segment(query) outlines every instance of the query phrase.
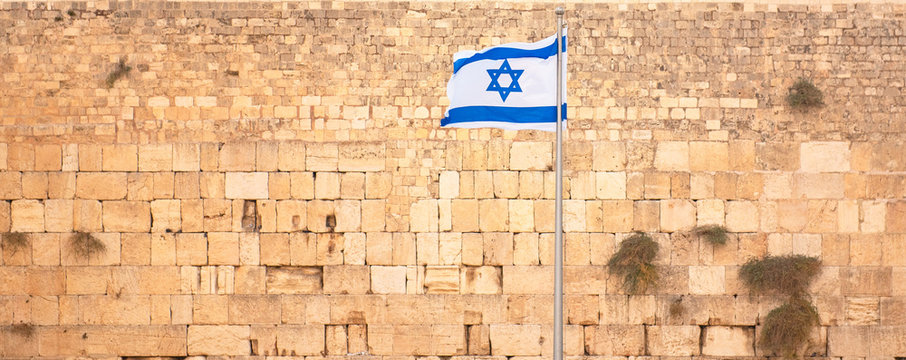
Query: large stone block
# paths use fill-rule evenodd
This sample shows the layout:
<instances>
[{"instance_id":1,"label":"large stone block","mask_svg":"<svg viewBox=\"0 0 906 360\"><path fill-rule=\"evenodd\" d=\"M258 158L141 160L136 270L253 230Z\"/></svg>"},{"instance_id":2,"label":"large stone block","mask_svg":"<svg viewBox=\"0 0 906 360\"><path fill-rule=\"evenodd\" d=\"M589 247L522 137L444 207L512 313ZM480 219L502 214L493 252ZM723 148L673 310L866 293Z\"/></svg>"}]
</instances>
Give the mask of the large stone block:
<instances>
[{"instance_id":1,"label":"large stone block","mask_svg":"<svg viewBox=\"0 0 906 360\"><path fill-rule=\"evenodd\" d=\"M150 231L151 225L151 213L150 204L146 202L128 201L103 201L103 222L105 231L120 232L146 232Z\"/></svg>"},{"instance_id":2,"label":"large stone block","mask_svg":"<svg viewBox=\"0 0 906 360\"><path fill-rule=\"evenodd\" d=\"M415 232L437 232L439 224L439 211L437 199L423 199L412 204L410 208L410 231Z\"/></svg>"},{"instance_id":3,"label":"large stone block","mask_svg":"<svg viewBox=\"0 0 906 360\"><path fill-rule=\"evenodd\" d=\"M386 159L384 142L351 142L340 144L338 148L339 157L338 168L341 171L384 171Z\"/></svg>"},{"instance_id":4,"label":"large stone block","mask_svg":"<svg viewBox=\"0 0 906 360\"><path fill-rule=\"evenodd\" d=\"M322 271L321 267L267 267L266 285L267 293L272 294L311 294L320 293L322 288Z\"/></svg>"},{"instance_id":5,"label":"large stone block","mask_svg":"<svg viewBox=\"0 0 906 360\"><path fill-rule=\"evenodd\" d=\"M124 199L127 194L127 178L126 173L104 172L106 173L78 173L76 180L76 197L81 199L104 200L113 200Z\"/></svg>"},{"instance_id":6,"label":"large stone block","mask_svg":"<svg viewBox=\"0 0 906 360\"><path fill-rule=\"evenodd\" d=\"M370 290L371 286L369 266L344 265L337 266L324 266L323 287L324 292L328 294L365 294Z\"/></svg>"},{"instance_id":7,"label":"large stone block","mask_svg":"<svg viewBox=\"0 0 906 360\"><path fill-rule=\"evenodd\" d=\"M692 202L688 200L664 200L660 202L660 230L666 232L673 232L693 227L696 221L696 208Z\"/></svg>"},{"instance_id":8,"label":"large stone block","mask_svg":"<svg viewBox=\"0 0 906 360\"><path fill-rule=\"evenodd\" d=\"M371 292L377 294L402 294L406 293L406 266L370 266Z\"/></svg>"},{"instance_id":9,"label":"large stone block","mask_svg":"<svg viewBox=\"0 0 906 360\"><path fill-rule=\"evenodd\" d=\"M536 356L541 354L541 325L492 324L490 327L490 334L491 354L497 356Z\"/></svg>"},{"instance_id":10,"label":"large stone block","mask_svg":"<svg viewBox=\"0 0 906 360\"><path fill-rule=\"evenodd\" d=\"M154 357L178 357L186 355L187 347L186 327L178 325L146 325L134 326L71 326L49 327L37 332L39 347L39 355L43 357L76 357L88 354L115 354L119 356Z\"/></svg>"},{"instance_id":11,"label":"large stone block","mask_svg":"<svg viewBox=\"0 0 906 360\"><path fill-rule=\"evenodd\" d=\"M656 356L690 356L699 355L700 326L649 326L647 329L647 347L650 354Z\"/></svg>"},{"instance_id":12,"label":"large stone block","mask_svg":"<svg viewBox=\"0 0 906 360\"><path fill-rule=\"evenodd\" d=\"M187 354L191 356L203 355L208 356L216 356L220 355L229 356L234 356L251 355L250 341L250 329L248 326L204 325L188 325L187 341L188 345L187 350Z\"/></svg>"},{"instance_id":13,"label":"large stone block","mask_svg":"<svg viewBox=\"0 0 906 360\"><path fill-rule=\"evenodd\" d=\"M461 293L466 294L500 294L502 290L502 279L500 267L485 266L479 267L465 267L460 273L460 279Z\"/></svg>"},{"instance_id":14,"label":"large stone block","mask_svg":"<svg viewBox=\"0 0 906 360\"><path fill-rule=\"evenodd\" d=\"M808 172L845 172L850 170L850 162L851 154L850 147L848 142L808 142L800 144L800 153L801 171Z\"/></svg>"},{"instance_id":15,"label":"large stone block","mask_svg":"<svg viewBox=\"0 0 906 360\"><path fill-rule=\"evenodd\" d=\"M689 143L689 168L693 171L725 171L729 169L729 147L727 142L706 142L694 141Z\"/></svg>"},{"instance_id":16,"label":"large stone block","mask_svg":"<svg viewBox=\"0 0 906 360\"><path fill-rule=\"evenodd\" d=\"M635 356L644 355L646 346L645 341L645 329L643 325L600 325L598 326L589 326L585 327L585 343L588 354L593 355L620 356Z\"/></svg>"},{"instance_id":17,"label":"large stone block","mask_svg":"<svg viewBox=\"0 0 906 360\"><path fill-rule=\"evenodd\" d=\"M457 266L427 266L425 270L425 281L426 293L431 294L455 294L459 293L460 287L460 268Z\"/></svg>"},{"instance_id":18,"label":"large stone block","mask_svg":"<svg viewBox=\"0 0 906 360\"><path fill-rule=\"evenodd\" d=\"M309 324L307 325L283 325L276 328L276 347L277 354L285 356L322 355L325 348L325 330L324 325L318 324Z\"/></svg>"},{"instance_id":19,"label":"large stone block","mask_svg":"<svg viewBox=\"0 0 906 360\"><path fill-rule=\"evenodd\" d=\"M268 173L262 172L229 172L225 174L225 196L229 199L264 199L268 198Z\"/></svg>"},{"instance_id":20,"label":"large stone block","mask_svg":"<svg viewBox=\"0 0 906 360\"><path fill-rule=\"evenodd\" d=\"M685 142L671 141L662 141L657 144L657 149L655 154L654 165L657 170L662 171L688 171L690 168L690 150L689 143Z\"/></svg>"},{"instance_id":21,"label":"large stone block","mask_svg":"<svg viewBox=\"0 0 906 360\"><path fill-rule=\"evenodd\" d=\"M702 339L702 355L707 356L717 356L750 357L755 356L754 349L755 336L754 335L754 328L749 327L731 326L707 326L703 328L704 333Z\"/></svg>"},{"instance_id":22,"label":"large stone block","mask_svg":"<svg viewBox=\"0 0 906 360\"><path fill-rule=\"evenodd\" d=\"M552 266L504 266L502 280L504 294L548 294L553 287L554 277L554 272Z\"/></svg>"},{"instance_id":23,"label":"large stone block","mask_svg":"<svg viewBox=\"0 0 906 360\"><path fill-rule=\"evenodd\" d=\"M479 227L482 232L508 231L508 217L502 214L508 214L508 201L505 199L487 199L479 201Z\"/></svg>"},{"instance_id":24,"label":"large stone block","mask_svg":"<svg viewBox=\"0 0 906 360\"><path fill-rule=\"evenodd\" d=\"M509 165L509 170L549 170L553 160L552 151L552 144L549 142L528 142L516 141L512 143L510 154Z\"/></svg>"}]
</instances>

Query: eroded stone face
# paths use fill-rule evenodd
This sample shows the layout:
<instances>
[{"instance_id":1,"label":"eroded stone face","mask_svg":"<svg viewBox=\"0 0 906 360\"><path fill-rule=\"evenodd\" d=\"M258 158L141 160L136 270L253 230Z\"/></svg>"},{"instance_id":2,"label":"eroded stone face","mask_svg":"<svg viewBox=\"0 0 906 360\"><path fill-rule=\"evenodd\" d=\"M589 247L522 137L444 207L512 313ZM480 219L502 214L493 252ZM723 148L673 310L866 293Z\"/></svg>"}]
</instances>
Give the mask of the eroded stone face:
<instances>
[{"instance_id":1,"label":"eroded stone face","mask_svg":"<svg viewBox=\"0 0 906 360\"><path fill-rule=\"evenodd\" d=\"M448 100L444 94L453 52L508 42L537 40L552 21L548 10L526 1L474 3L433 2L405 4L376 2L204 3L0 3L0 23L6 35L0 47L0 233L0 357L391 356L404 360L434 356L545 357L552 356L555 188L553 135L542 132L439 128ZM763 319L783 299L751 294L738 277L739 265L767 255L805 255L820 258L824 267L809 290L821 320L806 349L817 357L902 357L906 315L906 156L902 120L903 41L889 30L899 28L905 9L891 4L842 5L781 1L776 4L566 4L567 16L583 19L570 38L563 185L565 352L571 356L674 356L747 357L767 355L755 346ZM649 232L659 244L659 283L644 294L628 295L606 264L633 231ZM787 87L805 74L824 92L826 106L802 111L786 106ZM694 226L724 225L730 232L727 244L716 247L689 233ZM69 242L74 231L88 232L105 250L85 255ZM121 59L132 69L109 85L105 82ZM26 243L15 246L11 232L25 233Z\"/></svg>"}]
</instances>

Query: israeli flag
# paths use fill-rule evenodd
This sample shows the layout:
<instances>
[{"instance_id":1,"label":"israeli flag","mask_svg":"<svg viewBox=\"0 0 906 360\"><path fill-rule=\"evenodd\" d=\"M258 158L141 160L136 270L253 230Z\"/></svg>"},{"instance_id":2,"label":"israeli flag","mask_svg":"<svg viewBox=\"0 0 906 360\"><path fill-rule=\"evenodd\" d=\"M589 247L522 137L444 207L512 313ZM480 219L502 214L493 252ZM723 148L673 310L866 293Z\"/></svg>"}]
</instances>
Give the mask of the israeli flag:
<instances>
[{"instance_id":1,"label":"israeli flag","mask_svg":"<svg viewBox=\"0 0 906 360\"><path fill-rule=\"evenodd\" d=\"M549 131L556 131L557 48L555 35L534 43L511 43L476 51L460 51L455 54L453 74L447 85L447 94L450 104L441 123L442 127L475 128L488 127L515 130L529 129ZM562 120L566 120L566 28L562 33L562 101Z\"/></svg>"}]
</instances>

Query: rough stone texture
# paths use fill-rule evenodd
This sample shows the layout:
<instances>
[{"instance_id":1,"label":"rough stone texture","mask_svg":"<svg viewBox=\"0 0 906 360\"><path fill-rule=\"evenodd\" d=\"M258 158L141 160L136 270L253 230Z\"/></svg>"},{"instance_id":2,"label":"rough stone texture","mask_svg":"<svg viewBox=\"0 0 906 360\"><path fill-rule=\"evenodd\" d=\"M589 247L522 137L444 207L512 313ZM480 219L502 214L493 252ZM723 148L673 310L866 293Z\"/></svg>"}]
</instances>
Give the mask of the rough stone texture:
<instances>
[{"instance_id":1,"label":"rough stone texture","mask_svg":"<svg viewBox=\"0 0 906 360\"><path fill-rule=\"evenodd\" d=\"M434 356L551 357L555 187L553 133L438 127L449 102L444 93L454 52L513 41L536 41L551 24L550 8L531 2L354 2L0 2L0 189L0 232L24 232L28 241L21 249L4 242L0 254L0 358L246 356L392 356L401 360ZM755 327L778 299L748 296L738 277L738 266L753 257L798 254L820 257L825 267L811 290L823 322L809 355L849 358L903 357L906 284L906 158L903 138L903 4L781 0L731 3L564 3L571 31L567 85L569 122L564 137L564 202L566 354L580 356L753 357ZM620 240L633 231L648 231L659 243L660 284L650 294L627 296L605 266ZM825 107L794 111L784 102L790 84L807 76L825 93ZM726 246L713 246L686 233L695 225L723 224L732 232ZM108 250L85 258L75 254L68 241L73 231L91 232ZM131 70L107 85L121 59ZM35 335L28 339L17 324L34 324Z\"/></svg>"}]
</instances>

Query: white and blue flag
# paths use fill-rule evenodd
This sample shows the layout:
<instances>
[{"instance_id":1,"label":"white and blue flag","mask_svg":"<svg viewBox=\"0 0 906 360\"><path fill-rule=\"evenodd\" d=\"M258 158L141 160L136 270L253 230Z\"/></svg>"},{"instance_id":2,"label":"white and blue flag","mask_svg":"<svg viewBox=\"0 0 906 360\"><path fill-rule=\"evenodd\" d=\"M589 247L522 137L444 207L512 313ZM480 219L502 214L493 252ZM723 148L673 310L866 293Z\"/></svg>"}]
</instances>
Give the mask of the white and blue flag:
<instances>
[{"instance_id":1,"label":"white and blue flag","mask_svg":"<svg viewBox=\"0 0 906 360\"><path fill-rule=\"evenodd\" d=\"M450 104L441 123L442 127L476 128L489 127L516 130L528 129L550 131L556 131L556 113L557 63L556 34L535 43L509 43L477 51L461 51L454 54L453 74L447 85L447 94ZM566 120L566 28L562 33L562 101L562 118Z\"/></svg>"}]
</instances>

